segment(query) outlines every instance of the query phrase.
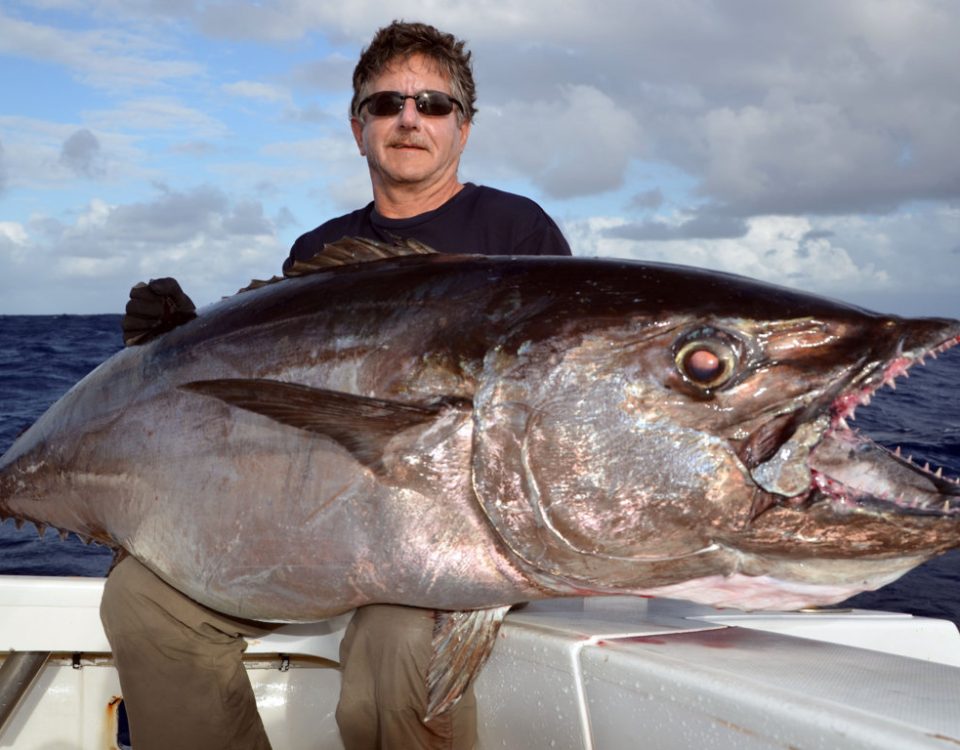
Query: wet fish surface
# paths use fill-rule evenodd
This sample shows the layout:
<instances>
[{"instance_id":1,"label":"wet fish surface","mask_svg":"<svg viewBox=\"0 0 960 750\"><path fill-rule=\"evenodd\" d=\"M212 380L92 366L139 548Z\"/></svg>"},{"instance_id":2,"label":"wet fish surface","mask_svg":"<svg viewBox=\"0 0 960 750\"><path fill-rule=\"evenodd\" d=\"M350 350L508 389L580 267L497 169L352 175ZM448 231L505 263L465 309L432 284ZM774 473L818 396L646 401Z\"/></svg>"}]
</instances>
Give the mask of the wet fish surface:
<instances>
[{"instance_id":1,"label":"wet fish surface","mask_svg":"<svg viewBox=\"0 0 960 750\"><path fill-rule=\"evenodd\" d=\"M512 603L547 597L617 593L673 596L724 606L783 609L830 603L888 583L925 560L960 544L960 487L951 479L882 449L847 426L855 410L915 364L960 341L960 322L884 315L731 275L675 266L587 258L454 256L377 247L372 261L364 244L345 241L342 258L225 299L166 334L120 352L83 379L14 443L0 461L0 515L34 521L129 551L172 585L209 607L240 617L287 622L319 620L370 602L396 603L452 611L503 610Z\"/></svg>"}]
</instances>

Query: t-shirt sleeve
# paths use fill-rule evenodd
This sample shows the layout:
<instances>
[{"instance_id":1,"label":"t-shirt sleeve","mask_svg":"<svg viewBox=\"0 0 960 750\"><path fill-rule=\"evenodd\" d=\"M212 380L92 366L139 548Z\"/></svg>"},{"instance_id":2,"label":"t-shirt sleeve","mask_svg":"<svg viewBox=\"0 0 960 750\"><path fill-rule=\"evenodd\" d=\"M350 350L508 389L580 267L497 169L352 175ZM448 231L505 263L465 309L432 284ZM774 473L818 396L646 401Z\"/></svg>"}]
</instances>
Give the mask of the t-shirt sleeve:
<instances>
[{"instance_id":1,"label":"t-shirt sleeve","mask_svg":"<svg viewBox=\"0 0 960 750\"><path fill-rule=\"evenodd\" d=\"M314 258L324 245L317 236L316 230L301 235L294 243L287 258L283 263L283 270L286 271L298 260L305 261Z\"/></svg>"},{"instance_id":2,"label":"t-shirt sleeve","mask_svg":"<svg viewBox=\"0 0 960 750\"><path fill-rule=\"evenodd\" d=\"M540 214L534 224L534 230L518 242L511 254L520 255L557 255L568 256L572 255L570 247L556 223L544 212L538 207Z\"/></svg>"}]
</instances>

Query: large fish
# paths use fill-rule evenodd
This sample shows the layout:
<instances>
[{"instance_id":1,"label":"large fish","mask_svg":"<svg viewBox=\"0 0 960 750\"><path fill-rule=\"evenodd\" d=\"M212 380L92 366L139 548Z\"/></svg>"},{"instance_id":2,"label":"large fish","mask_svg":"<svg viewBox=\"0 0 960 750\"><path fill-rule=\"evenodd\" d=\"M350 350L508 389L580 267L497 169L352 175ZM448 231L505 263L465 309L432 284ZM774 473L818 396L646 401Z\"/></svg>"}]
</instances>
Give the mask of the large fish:
<instances>
[{"instance_id":1,"label":"large fish","mask_svg":"<svg viewBox=\"0 0 960 750\"><path fill-rule=\"evenodd\" d=\"M0 512L124 548L173 585L203 604L232 615L271 621L313 621L374 601L481 613L451 617L447 647L474 643L481 662L492 628L462 639L477 623L495 623L512 603L545 597L617 593L665 595L725 606L786 609L828 603L886 584L933 555L960 544L960 486L881 449L847 427L855 408L915 363L960 341L960 322L940 319L909 320L882 315L730 275L681 267L596 259L450 256L346 240L294 277L235 295L154 341L119 352L79 383L17 440L0 461Z\"/></svg>"}]
</instances>

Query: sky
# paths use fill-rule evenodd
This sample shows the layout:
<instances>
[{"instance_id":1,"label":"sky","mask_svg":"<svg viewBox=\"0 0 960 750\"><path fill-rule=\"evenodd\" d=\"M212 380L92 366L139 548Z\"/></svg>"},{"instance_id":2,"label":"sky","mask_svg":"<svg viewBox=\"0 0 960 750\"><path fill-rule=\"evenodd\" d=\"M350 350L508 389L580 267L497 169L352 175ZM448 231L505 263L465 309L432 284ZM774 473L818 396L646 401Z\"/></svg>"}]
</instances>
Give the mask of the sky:
<instances>
[{"instance_id":1,"label":"sky","mask_svg":"<svg viewBox=\"0 0 960 750\"><path fill-rule=\"evenodd\" d=\"M352 140L347 116L352 68L376 29L395 19L425 21L466 40L473 55L479 110L460 169L460 179L531 196L556 219L576 255L678 263L734 272L888 312L960 316L956 286L960 273L960 4L952 0L523 0L348 0L262 0L256 3L203 0L2 0L0 21L0 314L120 313L134 282L172 274L201 307L278 271L297 235L373 199L366 164Z\"/></svg>"}]
</instances>

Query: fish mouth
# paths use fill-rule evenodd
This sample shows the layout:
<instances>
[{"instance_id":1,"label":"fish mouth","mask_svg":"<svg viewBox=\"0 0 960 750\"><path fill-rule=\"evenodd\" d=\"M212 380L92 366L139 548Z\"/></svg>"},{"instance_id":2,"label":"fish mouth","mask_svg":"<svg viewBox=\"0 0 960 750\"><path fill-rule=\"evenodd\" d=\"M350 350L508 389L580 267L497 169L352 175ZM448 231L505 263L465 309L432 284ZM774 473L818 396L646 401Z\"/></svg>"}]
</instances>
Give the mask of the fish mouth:
<instances>
[{"instance_id":1,"label":"fish mouth","mask_svg":"<svg viewBox=\"0 0 960 750\"><path fill-rule=\"evenodd\" d=\"M892 452L859 433L848 429L829 431L811 453L809 459L813 489L805 504L827 500L834 508L885 514L960 517L960 480L945 476L941 468L933 471L928 463L922 466L902 456L899 450Z\"/></svg>"},{"instance_id":2,"label":"fish mouth","mask_svg":"<svg viewBox=\"0 0 960 750\"><path fill-rule=\"evenodd\" d=\"M938 355L960 343L960 334L951 337L937 344L908 353L900 352L887 362L836 395L816 419L801 425L770 461L755 468L752 473L759 486L766 491L751 511L751 521L774 506L787 506L797 510L806 510L825 502L834 513L864 513L881 516L920 516L960 518L960 479L945 475L942 469L916 463L897 447L894 451L883 447L850 426L858 407L869 405L876 392L885 388L895 389L897 378L907 377L910 368Z\"/></svg>"}]
</instances>

